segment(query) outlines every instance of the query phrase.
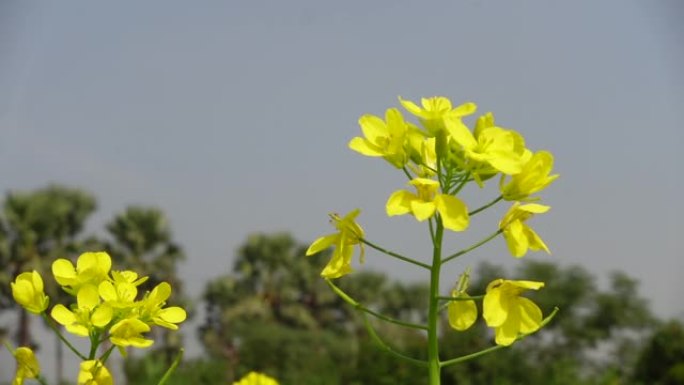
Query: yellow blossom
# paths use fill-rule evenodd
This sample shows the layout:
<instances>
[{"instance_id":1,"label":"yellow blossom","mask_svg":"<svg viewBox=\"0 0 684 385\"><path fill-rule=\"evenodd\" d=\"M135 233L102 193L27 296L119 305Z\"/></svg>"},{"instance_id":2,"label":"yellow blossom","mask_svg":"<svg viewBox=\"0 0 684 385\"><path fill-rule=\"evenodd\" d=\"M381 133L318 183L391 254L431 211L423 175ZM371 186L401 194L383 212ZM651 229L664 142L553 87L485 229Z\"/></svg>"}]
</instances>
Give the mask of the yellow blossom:
<instances>
[{"instance_id":1,"label":"yellow blossom","mask_svg":"<svg viewBox=\"0 0 684 385\"><path fill-rule=\"evenodd\" d=\"M164 308L166 301L170 296L171 292L171 286L166 282L162 282L153 289L140 303L140 319L148 324L152 323L172 330L178 330L177 324L183 322L187 316L186 312L183 308L176 306L168 307Z\"/></svg>"},{"instance_id":2,"label":"yellow blossom","mask_svg":"<svg viewBox=\"0 0 684 385\"><path fill-rule=\"evenodd\" d=\"M37 378L40 373L40 367L33 351L27 347L19 347L13 352L14 358L15 356L17 366L15 376L11 385L23 385L24 379L29 378L33 379Z\"/></svg>"},{"instance_id":3,"label":"yellow blossom","mask_svg":"<svg viewBox=\"0 0 684 385\"><path fill-rule=\"evenodd\" d=\"M363 263L364 251L364 247L361 240L364 236L364 232L360 225L354 220L360 213L360 209L355 209L345 216L341 217L337 214L330 214L331 221L339 232L326 235L315 240L306 251L307 256L315 254L332 246L334 247L332 258L322 271L321 275L326 278L338 278L351 272L351 261L353 253L353 247L359 244L361 264Z\"/></svg>"},{"instance_id":4,"label":"yellow blossom","mask_svg":"<svg viewBox=\"0 0 684 385\"><path fill-rule=\"evenodd\" d=\"M113 385L113 379L106 366L98 360L88 360L82 362L80 365L80 370L78 374L78 385Z\"/></svg>"},{"instance_id":5,"label":"yellow blossom","mask_svg":"<svg viewBox=\"0 0 684 385\"><path fill-rule=\"evenodd\" d=\"M469 223L468 211L466 206L462 201L455 197L450 195L437 193L440 184L437 181L425 178L415 178L409 183L416 188L417 194L404 190L400 190L393 193L389 198L386 204L386 211L389 216L401 215L410 213L419 221L424 221L430 218L437 212L440 214L444 227L454 231L463 231L468 227Z\"/></svg>"},{"instance_id":6,"label":"yellow blossom","mask_svg":"<svg viewBox=\"0 0 684 385\"><path fill-rule=\"evenodd\" d=\"M463 158L461 166L469 171L478 183L482 185L482 180L492 176L498 172L509 175L516 174L520 172L529 151L524 148L524 142L522 136L514 131L494 126L494 117L489 113L478 119L478 123L474 134L460 119L452 117L445 119L446 128L457 151Z\"/></svg>"},{"instance_id":7,"label":"yellow blossom","mask_svg":"<svg viewBox=\"0 0 684 385\"><path fill-rule=\"evenodd\" d=\"M105 252L87 252L80 255L75 266L68 260L64 259L58 259L52 263L52 271L56 281L62 286L64 290L73 295L77 294L79 289L84 286L90 285L96 288L103 281L108 279L108 274L111 267L111 257Z\"/></svg>"},{"instance_id":8,"label":"yellow blossom","mask_svg":"<svg viewBox=\"0 0 684 385\"><path fill-rule=\"evenodd\" d=\"M399 98L401 105L409 112L417 117L425 127L430 135L433 136L438 132L445 128L444 118L460 119L465 116L472 114L476 111L477 106L473 103L468 102L453 108L451 101L448 98L440 96L434 96L436 97L424 98L421 99L421 107L411 101Z\"/></svg>"},{"instance_id":9,"label":"yellow blossom","mask_svg":"<svg viewBox=\"0 0 684 385\"><path fill-rule=\"evenodd\" d=\"M451 296L456 299L450 301L448 305L448 319L450 326L456 330L461 331L466 330L473 325L477 318L478 311L475 303L466 292L469 284L470 268L468 268L460 277L457 286L452 292Z\"/></svg>"},{"instance_id":10,"label":"yellow blossom","mask_svg":"<svg viewBox=\"0 0 684 385\"><path fill-rule=\"evenodd\" d=\"M550 254L549 249L536 232L528 226L525 222L535 214L546 213L550 208L550 206L535 204L529 204L521 205L520 202L515 202L499 223L499 227L503 230L503 234L510 252L514 256L519 258L525 255L528 249L535 251L543 250Z\"/></svg>"},{"instance_id":11,"label":"yellow blossom","mask_svg":"<svg viewBox=\"0 0 684 385\"><path fill-rule=\"evenodd\" d=\"M15 281L11 283L11 288L13 297L17 303L23 307L28 311L36 314L40 314L48 307L49 299L44 292L44 286L42 278L38 272L34 270L31 272L25 272L18 275Z\"/></svg>"},{"instance_id":12,"label":"yellow blossom","mask_svg":"<svg viewBox=\"0 0 684 385\"><path fill-rule=\"evenodd\" d=\"M139 348L145 348L151 346L154 341L150 339L145 339L142 334L150 331L150 326L144 322L136 318L126 318L113 325L110 330L110 341L115 345L122 347L131 346Z\"/></svg>"},{"instance_id":13,"label":"yellow blossom","mask_svg":"<svg viewBox=\"0 0 684 385\"><path fill-rule=\"evenodd\" d=\"M83 287L78 291L77 298L77 303L73 311L60 304L56 305L51 312L51 316L59 323L65 326L67 331L80 336L87 337L97 328L104 328L112 319L113 315L113 311L110 306L101 303L97 289L94 286L88 285Z\"/></svg>"},{"instance_id":14,"label":"yellow blossom","mask_svg":"<svg viewBox=\"0 0 684 385\"><path fill-rule=\"evenodd\" d=\"M355 137L348 144L351 149L367 156L376 157L382 157L397 168L403 167L408 160L408 156L404 148L408 127L400 111L395 108L391 108L386 111L385 117L385 121L376 116L368 114L364 115L358 120L365 138Z\"/></svg>"},{"instance_id":15,"label":"yellow blossom","mask_svg":"<svg viewBox=\"0 0 684 385\"><path fill-rule=\"evenodd\" d=\"M528 200L529 196L544 189L556 179L557 179L559 174L549 175L553 167L553 156L550 152L544 151L539 151L532 156L524 165L520 173L513 175L510 181L504 185L505 177L502 175L500 186L503 198L510 201L515 200Z\"/></svg>"},{"instance_id":16,"label":"yellow blossom","mask_svg":"<svg viewBox=\"0 0 684 385\"><path fill-rule=\"evenodd\" d=\"M238 381L233 383L233 385L279 385L275 379L263 374L255 372L250 372Z\"/></svg>"},{"instance_id":17,"label":"yellow blossom","mask_svg":"<svg viewBox=\"0 0 684 385\"><path fill-rule=\"evenodd\" d=\"M528 281L516 281L497 279L488 285L483 302L483 316L488 326L494 328L496 344L507 346L512 344L520 334L529 334L539 329L542 321L542 313L540 309L535 303L528 299L519 296L524 290L537 290L544 286L544 282Z\"/></svg>"}]
</instances>

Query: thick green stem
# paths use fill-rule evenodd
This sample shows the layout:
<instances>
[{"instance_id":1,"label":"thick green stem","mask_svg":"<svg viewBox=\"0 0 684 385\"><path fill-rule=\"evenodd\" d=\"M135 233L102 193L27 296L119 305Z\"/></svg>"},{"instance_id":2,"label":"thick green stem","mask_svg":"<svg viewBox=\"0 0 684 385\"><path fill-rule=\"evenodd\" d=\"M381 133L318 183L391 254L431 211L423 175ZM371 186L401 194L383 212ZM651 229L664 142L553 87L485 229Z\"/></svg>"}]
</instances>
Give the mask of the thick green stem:
<instances>
[{"instance_id":1,"label":"thick green stem","mask_svg":"<svg viewBox=\"0 0 684 385\"><path fill-rule=\"evenodd\" d=\"M429 385L440 385L440 364L438 338L438 326L440 306L439 305L439 289L441 266L441 251L444 228L440 217L436 219L436 226L433 247L433 260L431 269L430 286L430 293L428 315L428 361Z\"/></svg>"}]
</instances>

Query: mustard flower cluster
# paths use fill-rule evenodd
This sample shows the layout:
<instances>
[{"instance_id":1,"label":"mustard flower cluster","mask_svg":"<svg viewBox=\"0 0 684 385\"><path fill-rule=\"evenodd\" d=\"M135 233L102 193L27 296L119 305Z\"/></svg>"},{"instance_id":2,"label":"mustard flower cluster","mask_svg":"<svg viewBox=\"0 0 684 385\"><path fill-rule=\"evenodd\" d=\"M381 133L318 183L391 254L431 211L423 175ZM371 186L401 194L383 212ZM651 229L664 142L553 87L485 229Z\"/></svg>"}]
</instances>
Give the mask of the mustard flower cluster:
<instances>
[{"instance_id":1,"label":"mustard flower cluster","mask_svg":"<svg viewBox=\"0 0 684 385\"><path fill-rule=\"evenodd\" d=\"M140 297L138 288L149 277L139 277L137 273L129 270L117 271L112 269L111 257L105 252L86 252L79 256L75 265L67 259L56 259L52 265L52 272L55 280L64 291L75 298L75 302L68 306L56 304L49 313L52 319L63 326L69 333L90 339L91 347L89 358L79 352L60 334L61 338L82 360L77 384L100 385L110 385L114 382L105 364L111 349L100 358L94 357L98 346L107 340L125 356L127 347L144 348L149 347L155 342L146 336L155 325L175 331L188 315L182 307L165 305L173 290L167 282L162 282ZM43 280L37 271L21 273L11 285L13 297L26 311L46 317L50 299L45 295ZM35 378L40 368L29 348L18 348L15 355L18 366L15 383L21 385L23 378ZM60 333L55 327L55 332Z\"/></svg>"},{"instance_id":2,"label":"mustard flower cluster","mask_svg":"<svg viewBox=\"0 0 684 385\"><path fill-rule=\"evenodd\" d=\"M399 255L367 241L363 230L356 220L360 213L358 208L345 216L331 215L336 232L316 239L306 252L309 256L333 246L332 258L321 274L326 279L339 278L354 271L351 266L354 249L357 245L363 258L365 245L391 256L430 270L431 288L428 331L437 327L436 314L441 307L437 305L437 300L446 300L449 324L455 330L462 331L471 327L478 318L477 300L482 300L483 319L493 330L496 344L506 347L518 339L539 329L544 322L540 307L521 295L528 290L538 290L544 286L543 282L496 279L489 284L484 294L472 297L467 293L469 273L465 272L448 298L437 296L440 267L444 264L501 235L512 255L519 259L531 251L543 251L550 254L549 248L528 223L532 217L547 212L551 207L537 203L538 194L559 177L552 173L554 158L548 150L533 151L527 147L524 137L517 131L499 126L490 111L476 117L477 105L470 102L454 106L447 97L422 98L420 104L399 97L399 104L416 122L408 120L399 108L388 108L383 117L367 114L358 120L362 136L354 137L348 144L350 149L365 156L382 158L408 178L407 188L400 188L390 194L384 206L388 217L409 215L419 222L428 222L435 251L432 264ZM492 235L471 247L446 257L441 255L443 230L461 232L468 229L474 215L500 202L509 202L510 206ZM470 181L483 190L490 180L497 180L498 195L489 203L477 208L470 207L458 195ZM429 361L436 361L437 348L429 348ZM350 303L363 311L363 307L349 298ZM470 118L475 122L470 128L465 120ZM342 291L329 281L339 295Z\"/></svg>"}]
</instances>

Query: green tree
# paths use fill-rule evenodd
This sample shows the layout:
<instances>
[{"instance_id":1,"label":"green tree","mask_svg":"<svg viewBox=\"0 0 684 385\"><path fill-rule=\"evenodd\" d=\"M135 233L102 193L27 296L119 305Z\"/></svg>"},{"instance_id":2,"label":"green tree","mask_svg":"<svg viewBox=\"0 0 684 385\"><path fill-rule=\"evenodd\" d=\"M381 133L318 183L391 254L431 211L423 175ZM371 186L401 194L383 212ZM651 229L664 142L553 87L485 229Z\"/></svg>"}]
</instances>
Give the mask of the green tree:
<instances>
[{"instance_id":1,"label":"green tree","mask_svg":"<svg viewBox=\"0 0 684 385\"><path fill-rule=\"evenodd\" d=\"M654 334L650 337L639 355L634 374L634 379L638 384L661 385L680 385L684 384L684 326L681 321L671 320L657 329Z\"/></svg>"}]
</instances>

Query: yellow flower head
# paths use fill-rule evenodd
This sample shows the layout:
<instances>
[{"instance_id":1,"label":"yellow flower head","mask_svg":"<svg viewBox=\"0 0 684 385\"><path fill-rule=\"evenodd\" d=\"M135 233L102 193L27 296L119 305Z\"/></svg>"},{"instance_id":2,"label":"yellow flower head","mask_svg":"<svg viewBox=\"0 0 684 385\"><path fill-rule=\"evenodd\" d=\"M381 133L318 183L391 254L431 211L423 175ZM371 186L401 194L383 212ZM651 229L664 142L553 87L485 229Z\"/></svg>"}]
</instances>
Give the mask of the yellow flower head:
<instances>
[{"instance_id":1,"label":"yellow flower head","mask_svg":"<svg viewBox=\"0 0 684 385\"><path fill-rule=\"evenodd\" d=\"M529 151L525 149L523 137L514 131L494 126L494 118L489 112L479 119L474 133L458 118L449 118L445 119L446 128L452 140L452 144L463 159L462 167L470 171L477 182L481 185L481 177L488 177L500 172L504 174L511 175L519 173L525 160L529 155Z\"/></svg>"},{"instance_id":2,"label":"yellow flower head","mask_svg":"<svg viewBox=\"0 0 684 385\"><path fill-rule=\"evenodd\" d=\"M365 251L361 240L364 236L364 232L360 225L354 220L360 213L360 209L355 209L345 216L341 217L336 214L330 214L331 221L339 232L326 235L315 240L306 251L307 256L315 254L332 246L335 248L331 259L322 272L321 275L326 278L338 278L351 272L351 261L353 253L353 246L359 245L360 251L360 259L362 264Z\"/></svg>"},{"instance_id":3,"label":"yellow flower head","mask_svg":"<svg viewBox=\"0 0 684 385\"><path fill-rule=\"evenodd\" d=\"M374 157L382 157L397 168L401 168L406 164L408 157L404 147L408 130L408 126L403 117L400 111L395 108L391 108L386 111L385 121L378 117L370 114L364 115L358 120L365 137L354 137L349 143L349 148L364 155Z\"/></svg>"},{"instance_id":4,"label":"yellow flower head","mask_svg":"<svg viewBox=\"0 0 684 385\"><path fill-rule=\"evenodd\" d=\"M437 181L425 178L415 178L409 183L416 188L417 193L415 194L405 190L399 190L393 193L389 198L386 204L386 211L389 216L404 215L410 213L419 221L424 221L432 217L436 212L440 214L444 227L454 231L463 231L468 227L469 223L468 211L466 206L462 201L455 197L450 195L438 193L439 185Z\"/></svg>"},{"instance_id":5,"label":"yellow flower head","mask_svg":"<svg viewBox=\"0 0 684 385\"><path fill-rule=\"evenodd\" d=\"M104 328L112 319L113 315L113 311L110 306L101 303L97 289L91 285L83 286L78 292L77 297L77 303L73 311L60 304L54 306L51 312L52 318L62 325L64 325L69 332L80 336L87 337L97 328Z\"/></svg>"},{"instance_id":6,"label":"yellow flower head","mask_svg":"<svg viewBox=\"0 0 684 385\"><path fill-rule=\"evenodd\" d=\"M73 295L77 294L80 288L87 285L91 285L97 288L100 283L108 279L108 274L111 268L111 257L105 252L87 252L80 255L75 266L68 260L64 259L58 259L52 263L52 271L56 281L62 286L65 291Z\"/></svg>"},{"instance_id":7,"label":"yellow flower head","mask_svg":"<svg viewBox=\"0 0 684 385\"><path fill-rule=\"evenodd\" d=\"M22 385L25 378L37 378L40 373L40 367L33 351L27 347L19 347L13 352L17 365L15 376L11 385Z\"/></svg>"},{"instance_id":8,"label":"yellow flower head","mask_svg":"<svg viewBox=\"0 0 684 385\"><path fill-rule=\"evenodd\" d=\"M449 98L438 96L427 98L421 98L421 107L411 101L399 98L401 105L409 112L417 117L425 127L430 135L434 135L445 128L444 118L450 118L459 119L463 117L475 113L477 106L473 103L465 103L454 108Z\"/></svg>"},{"instance_id":9,"label":"yellow flower head","mask_svg":"<svg viewBox=\"0 0 684 385\"><path fill-rule=\"evenodd\" d=\"M155 324L173 330L178 330L177 324L183 322L187 316L186 312L183 308L176 306L163 308L171 294L171 286L166 282L162 282L153 289L140 303L140 319L149 324Z\"/></svg>"},{"instance_id":10,"label":"yellow flower head","mask_svg":"<svg viewBox=\"0 0 684 385\"><path fill-rule=\"evenodd\" d=\"M451 300L448 305L448 319L450 326L456 330L461 331L466 330L472 326L476 320L478 314L477 307L475 303L466 292L469 282L470 269L469 269L461 275L457 286L452 292L452 298L458 298L455 300Z\"/></svg>"},{"instance_id":11,"label":"yellow flower head","mask_svg":"<svg viewBox=\"0 0 684 385\"><path fill-rule=\"evenodd\" d=\"M254 372L250 372L238 381L233 383L233 385L279 385L275 379L260 373Z\"/></svg>"},{"instance_id":12,"label":"yellow flower head","mask_svg":"<svg viewBox=\"0 0 684 385\"><path fill-rule=\"evenodd\" d=\"M531 195L542 190L552 183L559 175L557 174L549 175L553 167L553 156L550 152L544 151L539 151L532 156L524 165L520 173L513 175L510 181L504 185L504 175L501 179L501 190L503 198L510 201L515 200L526 200Z\"/></svg>"},{"instance_id":13,"label":"yellow flower head","mask_svg":"<svg viewBox=\"0 0 684 385\"><path fill-rule=\"evenodd\" d=\"M11 288L13 297L17 303L23 307L28 311L36 314L40 314L48 307L49 299L44 292L44 286L42 278L38 272L34 270L31 272L25 272L18 275L15 281L11 283Z\"/></svg>"},{"instance_id":14,"label":"yellow flower head","mask_svg":"<svg viewBox=\"0 0 684 385\"><path fill-rule=\"evenodd\" d=\"M550 206L535 204L528 204L522 205L516 201L499 223L499 227L503 230L503 234L510 252L514 256L519 258L525 255L528 249L535 251L543 250L550 254L548 247L534 230L527 226L525 222L535 214L544 213L550 209Z\"/></svg>"},{"instance_id":15,"label":"yellow flower head","mask_svg":"<svg viewBox=\"0 0 684 385\"><path fill-rule=\"evenodd\" d=\"M81 362L80 369L78 376L78 385L113 385L113 379L107 368L98 360L89 360Z\"/></svg>"},{"instance_id":16,"label":"yellow flower head","mask_svg":"<svg viewBox=\"0 0 684 385\"><path fill-rule=\"evenodd\" d=\"M113 325L110 330L110 341L115 345L122 347L131 346L139 348L145 348L151 346L154 341L150 339L145 339L142 334L150 331L150 326L137 318L126 318Z\"/></svg>"},{"instance_id":17,"label":"yellow flower head","mask_svg":"<svg viewBox=\"0 0 684 385\"><path fill-rule=\"evenodd\" d=\"M495 329L495 340L497 344L507 346L512 344L518 337L520 333L527 334L534 332L539 329L542 321L542 313L540 309L535 303L519 295L526 290L537 290L544 286L544 282L528 281L517 281L498 279L488 285L483 302L483 316L488 326Z\"/></svg>"}]
</instances>

